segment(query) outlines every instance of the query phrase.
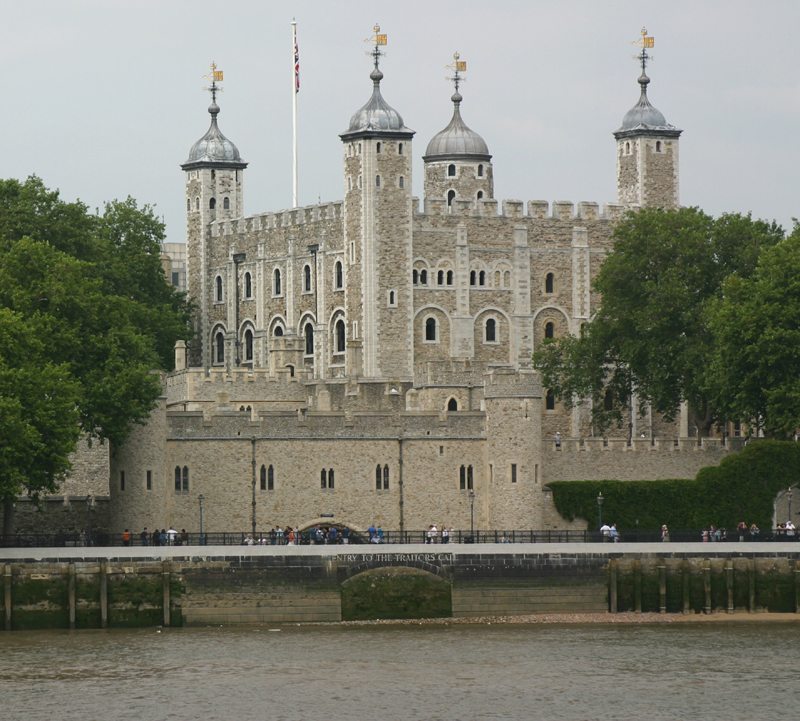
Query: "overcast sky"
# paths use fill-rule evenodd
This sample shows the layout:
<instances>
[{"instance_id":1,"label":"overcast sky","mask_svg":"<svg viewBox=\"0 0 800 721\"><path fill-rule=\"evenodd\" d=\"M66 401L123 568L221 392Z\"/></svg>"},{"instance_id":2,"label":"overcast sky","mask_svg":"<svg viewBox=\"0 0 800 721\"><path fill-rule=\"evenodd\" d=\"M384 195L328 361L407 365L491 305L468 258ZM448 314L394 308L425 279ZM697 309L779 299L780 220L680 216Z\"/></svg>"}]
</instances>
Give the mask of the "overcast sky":
<instances>
[{"instance_id":1,"label":"overcast sky","mask_svg":"<svg viewBox=\"0 0 800 721\"><path fill-rule=\"evenodd\" d=\"M800 0L523 0L285 1L279 0L0 0L1 177L23 178L35 173L68 200L79 198L93 208L108 200L131 195L165 217L168 241L185 241L182 161L210 123L204 77L212 60L225 72L219 124L250 165L245 172L245 207L247 215L291 206L291 19L297 19L301 68L299 108L300 205L343 198L341 133L371 92L367 38L376 21L389 36L382 88L384 97L414 131L414 195L421 195L422 156L431 137L449 122L452 109L446 66L457 49L468 63L462 109L465 122L484 137L493 156L496 198L615 202L615 130L639 94L634 42L644 24L655 38L648 96L669 122L685 131L680 140L681 202L710 212L741 211L791 227L791 217L800 215L797 168L800 163Z\"/></svg>"}]
</instances>

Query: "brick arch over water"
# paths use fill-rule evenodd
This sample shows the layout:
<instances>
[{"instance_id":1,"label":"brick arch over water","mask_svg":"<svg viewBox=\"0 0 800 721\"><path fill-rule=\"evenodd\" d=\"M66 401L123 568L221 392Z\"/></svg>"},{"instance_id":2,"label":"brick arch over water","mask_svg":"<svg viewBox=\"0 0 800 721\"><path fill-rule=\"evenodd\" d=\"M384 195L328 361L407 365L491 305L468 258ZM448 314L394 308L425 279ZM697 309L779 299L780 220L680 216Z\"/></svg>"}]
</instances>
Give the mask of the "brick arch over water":
<instances>
[{"instance_id":1,"label":"brick arch over water","mask_svg":"<svg viewBox=\"0 0 800 721\"><path fill-rule=\"evenodd\" d=\"M363 573L384 568L403 568L433 575L443 580L452 581L453 577L453 557L443 554L411 553L378 553L366 555L358 554L339 556L337 568L338 582L343 583Z\"/></svg>"}]
</instances>

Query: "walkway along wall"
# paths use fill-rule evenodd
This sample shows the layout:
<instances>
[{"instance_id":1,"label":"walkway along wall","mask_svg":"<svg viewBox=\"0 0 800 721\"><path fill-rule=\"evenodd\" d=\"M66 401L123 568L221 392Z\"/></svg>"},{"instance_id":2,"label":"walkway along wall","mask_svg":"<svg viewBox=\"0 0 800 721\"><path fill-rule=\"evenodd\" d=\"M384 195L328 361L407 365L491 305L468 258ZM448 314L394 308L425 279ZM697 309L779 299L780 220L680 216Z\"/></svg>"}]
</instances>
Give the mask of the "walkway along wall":
<instances>
[{"instance_id":1,"label":"walkway along wall","mask_svg":"<svg viewBox=\"0 0 800 721\"><path fill-rule=\"evenodd\" d=\"M128 627L135 626L339 621L366 618L474 617L498 615L631 611L673 613L796 612L800 609L800 549L794 544L728 544L639 544L635 547L582 544L489 544L469 546L319 547L246 548L232 555L230 547L146 548L111 549L4 549L0 558L3 582L2 609L3 629Z\"/></svg>"}]
</instances>

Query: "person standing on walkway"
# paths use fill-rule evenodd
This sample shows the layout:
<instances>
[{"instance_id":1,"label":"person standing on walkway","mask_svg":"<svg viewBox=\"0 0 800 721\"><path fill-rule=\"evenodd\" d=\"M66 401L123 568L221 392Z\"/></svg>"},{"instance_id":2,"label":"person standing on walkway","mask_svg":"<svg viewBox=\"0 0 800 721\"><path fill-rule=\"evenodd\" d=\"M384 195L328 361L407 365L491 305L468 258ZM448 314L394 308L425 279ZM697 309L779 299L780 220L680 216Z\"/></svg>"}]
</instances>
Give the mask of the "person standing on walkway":
<instances>
[{"instance_id":1,"label":"person standing on walkway","mask_svg":"<svg viewBox=\"0 0 800 721\"><path fill-rule=\"evenodd\" d=\"M664 542L669 542L670 539L668 526L664 523L661 527L661 541Z\"/></svg>"}]
</instances>

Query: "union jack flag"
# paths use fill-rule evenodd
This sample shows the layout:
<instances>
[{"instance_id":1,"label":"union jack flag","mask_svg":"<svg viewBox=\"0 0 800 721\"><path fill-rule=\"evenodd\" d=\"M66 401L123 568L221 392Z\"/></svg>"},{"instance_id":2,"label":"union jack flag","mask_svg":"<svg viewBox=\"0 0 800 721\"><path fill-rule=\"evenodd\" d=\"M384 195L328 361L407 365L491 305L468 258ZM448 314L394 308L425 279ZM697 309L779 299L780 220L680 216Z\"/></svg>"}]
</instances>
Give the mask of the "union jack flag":
<instances>
[{"instance_id":1,"label":"union jack flag","mask_svg":"<svg viewBox=\"0 0 800 721\"><path fill-rule=\"evenodd\" d=\"M300 86L300 78L299 71L300 67L299 60L299 51L298 47L296 33L295 29L294 42L294 67L295 89L295 93L299 92Z\"/></svg>"}]
</instances>

